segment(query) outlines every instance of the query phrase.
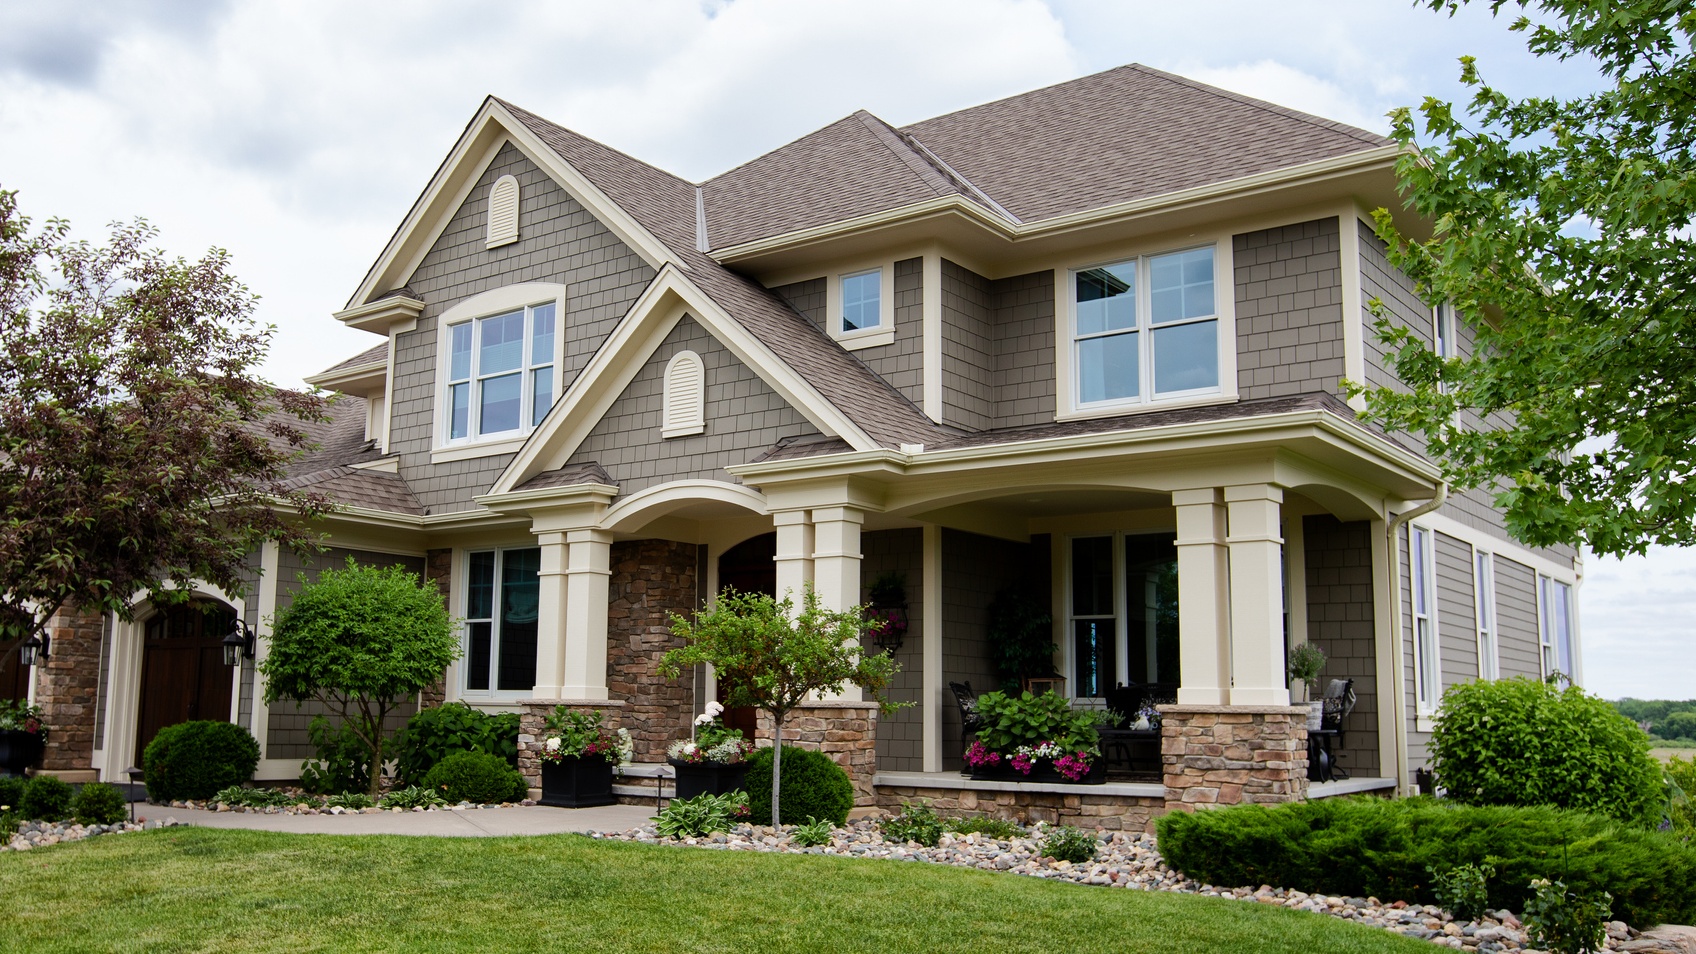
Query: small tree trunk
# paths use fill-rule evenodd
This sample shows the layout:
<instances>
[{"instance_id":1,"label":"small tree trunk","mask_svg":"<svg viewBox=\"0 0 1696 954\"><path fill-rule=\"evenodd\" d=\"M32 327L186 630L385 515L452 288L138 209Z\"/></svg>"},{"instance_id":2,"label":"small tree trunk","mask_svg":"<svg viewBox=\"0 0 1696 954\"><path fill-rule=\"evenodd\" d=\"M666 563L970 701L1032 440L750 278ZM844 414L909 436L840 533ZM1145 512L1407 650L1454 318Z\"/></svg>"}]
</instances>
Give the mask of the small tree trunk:
<instances>
[{"instance_id":1,"label":"small tree trunk","mask_svg":"<svg viewBox=\"0 0 1696 954\"><path fill-rule=\"evenodd\" d=\"M780 827L780 789L782 734L781 730L783 714L774 711L774 745L772 769L772 786L771 795L772 823L774 827Z\"/></svg>"},{"instance_id":2,"label":"small tree trunk","mask_svg":"<svg viewBox=\"0 0 1696 954\"><path fill-rule=\"evenodd\" d=\"M369 796L375 803L379 797L383 759L381 746L384 721L386 722L387 706L378 711L374 721L367 715L368 743L371 749L371 758L369 770Z\"/></svg>"}]
</instances>

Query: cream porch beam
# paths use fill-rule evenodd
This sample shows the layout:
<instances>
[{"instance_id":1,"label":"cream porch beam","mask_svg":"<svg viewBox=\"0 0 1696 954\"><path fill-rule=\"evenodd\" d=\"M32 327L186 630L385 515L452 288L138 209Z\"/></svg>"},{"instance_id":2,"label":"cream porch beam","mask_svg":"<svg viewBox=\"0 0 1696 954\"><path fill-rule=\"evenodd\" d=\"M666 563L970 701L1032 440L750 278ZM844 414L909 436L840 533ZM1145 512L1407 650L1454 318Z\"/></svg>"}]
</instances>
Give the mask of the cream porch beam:
<instances>
[{"instance_id":1,"label":"cream porch beam","mask_svg":"<svg viewBox=\"0 0 1696 954\"><path fill-rule=\"evenodd\" d=\"M1176 515L1179 600L1180 685L1177 702L1182 705L1224 705L1229 699L1231 650L1227 558L1225 542L1226 515L1220 489L1214 488L1175 491L1172 495Z\"/></svg>"},{"instance_id":2,"label":"cream porch beam","mask_svg":"<svg viewBox=\"0 0 1696 954\"><path fill-rule=\"evenodd\" d=\"M1283 489L1269 483L1225 487L1228 524L1230 583L1232 706L1288 706L1291 697L1285 675L1282 578L1282 539L1279 528Z\"/></svg>"}]
</instances>

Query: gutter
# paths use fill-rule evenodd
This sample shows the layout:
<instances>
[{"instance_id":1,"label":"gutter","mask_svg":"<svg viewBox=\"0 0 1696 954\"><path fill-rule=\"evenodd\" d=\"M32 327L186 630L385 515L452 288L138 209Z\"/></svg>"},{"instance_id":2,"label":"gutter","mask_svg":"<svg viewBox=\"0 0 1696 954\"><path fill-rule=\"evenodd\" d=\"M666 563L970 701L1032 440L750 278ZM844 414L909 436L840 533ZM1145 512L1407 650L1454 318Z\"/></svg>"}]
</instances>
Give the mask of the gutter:
<instances>
[{"instance_id":1,"label":"gutter","mask_svg":"<svg viewBox=\"0 0 1696 954\"><path fill-rule=\"evenodd\" d=\"M1446 480L1438 483L1435 495L1423 504L1403 513L1390 517L1386 525L1387 544L1389 552L1388 571L1388 586L1391 597L1390 642L1393 662L1392 679L1393 697L1398 715L1395 721L1395 740L1397 756L1397 777L1400 788L1405 794L1410 783L1406 713L1404 709L1406 676L1402 646L1402 595L1399 584L1400 566L1399 531L1404 524L1442 507L1448 499L1449 486Z\"/></svg>"}]
</instances>

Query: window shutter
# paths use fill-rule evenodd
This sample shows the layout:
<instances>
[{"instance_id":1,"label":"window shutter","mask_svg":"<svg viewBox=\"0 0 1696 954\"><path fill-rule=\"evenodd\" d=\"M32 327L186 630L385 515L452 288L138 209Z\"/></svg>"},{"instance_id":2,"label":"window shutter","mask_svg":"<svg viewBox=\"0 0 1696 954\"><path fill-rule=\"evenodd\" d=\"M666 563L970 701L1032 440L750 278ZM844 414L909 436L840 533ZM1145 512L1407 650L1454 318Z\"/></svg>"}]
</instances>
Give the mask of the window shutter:
<instances>
[{"instance_id":1,"label":"window shutter","mask_svg":"<svg viewBox=\"0 0 1696 954\"><path fill-rule=\"evenodd\" d=\"M492 248L517 241L519 226L519 184L511 174L499 178L490 189L489 197L486 248Z\"/></svg>"},{"instance_id":2,"label":"window shutter","mask_svg":"<svg viewBox=\"0 0 1696 954\"><path fill-rule=\"evenodd\" d=\"M683 351L674 356L667 365L664 382L662 438L670 438L698 434L704 432L704 369L700 357L692 351Z\"/></svg>"}]
</instances>

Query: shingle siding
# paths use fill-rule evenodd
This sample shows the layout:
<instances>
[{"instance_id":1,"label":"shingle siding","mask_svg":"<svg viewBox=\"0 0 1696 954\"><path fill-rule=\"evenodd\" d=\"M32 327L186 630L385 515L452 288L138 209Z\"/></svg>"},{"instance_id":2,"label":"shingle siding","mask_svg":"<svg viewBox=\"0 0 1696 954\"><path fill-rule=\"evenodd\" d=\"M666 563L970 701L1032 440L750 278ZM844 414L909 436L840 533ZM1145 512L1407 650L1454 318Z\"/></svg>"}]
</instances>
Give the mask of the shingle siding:
<instances>
[{"instance_id":1,"label":"shingle siding","mask_svg":"<svg viewBox=\"0 0 1696 954\"><path fill-rule=\"evenodd\" d=\"M567 466L595 461L608 471L624 496L673 479L700 478L736 482L722 467L749 461L784 437L818 435L817 429L691 317L682 318L571 457ZM664 370L672 355L690 349L701 357L705 374L705 430L702 434L666 439L662 436Z\"/></svg>"},{"instance_id":2,"label":"shingle siding","mask_svg":"<svg viewBox=\"0 0 1696 954\"><path fill-rule=\"evenodd\" d=\"M436 377L439 315L459 301L482 292L522 282L556 282L569 286L563 323L564 357L556 382L556 401L654 276L653 270L545 173L509 143L502 148L406 284L426 305L415 330L398 336L390 446L401 457L400 472L422 504L434 514L473 509L472 496L486 491L510 460L509 454L432 465L429 459L435 418L440 408ZM506 173L519 179L522 197L519 241L493 249L485 249L485 209L489 186Z\"/></svg>"},{"instance_id":3,"label":"shingle siding","mask_svg":"<svg viewBox=\"0 0 1696 954\"><path fill-rule=\"evenodd\" d=\"M941 263L942 422L973 431L990 429L995 423L996 342L990 281L944 258Z\"/></svg>"},{"instance_id":4,"label":"shingle siding","mask_svg":"<svg viewBox=\"0 0 1696 954\"><path fill-rule=\"evenodd\" d=\"M1053 423L1056 414L1055 301L1054 273L1048 270L996 280L990 284L990 299L994 312L994 428Z\"/></svg>"},{"instance_id":5,"label":"shingle siding","mask_svg":"<svg viewBox=\"0 0 1696 954\"><path fill-rule=\"evenodd\" d=\"M1358 704L1344 725L1340 766L1355 776L1379 776L1378 726L1379 688L1377 682L1373 567L1371 563L1371 523L1362 521L1344 523L1328 515L1303 517L1308 640L1326 653L1327 663L1321 679L1321 691L1330 679L1353 679Z\"/></svg>"},{"instance_id":6,"label":"shingle siding","mask_svg":"<svg viewBox=\"0 0 1696 954\"><path fill-rule=\"evenodd\" d=\"M893 274L894 299L892 304L895 338L891 344L858 349L852 353L917 407L923 405L923 262L919 257L895 262ZM773 287L769 289L828 335L827 308L828 278L818 278Z\"/></svg>"},{"instance_id":7,"label":"shingle siding","mask_svg":"<svg viewBox=\"0 0 1696 954\"><path fill-rule=\"evenodd\" d=\"M825 330L825 320L827 305L828 279L820 278L773 287L770 290L781 298L799 313L811 320L820 330Z\"/></svg>"},{"instance_id":8,"label":"shingle siding","mask_svg":"<svg viewBox=\"0 0 1696 954\"><path fill-rule=\"evenodd\" d=\"M1339 393L1344 370L1340 247L1338 219L1329 218L1236 235L1232 239L1239 395L1243 400L1322 391Z\"/></svg>"},{"instance_id":9,"label":"shingle siding","mask_svg":"<svg viewBox=\"0 0 1696 954\"><path fill-rule=\"evenodd\" d=\"M924 614L923 563L923 530L919 528L867 532L861 536L861 602L869 602L869 588L882 574L893 573L904 574L909 628L901 647L894 655L900 669L888 691L890 700L910 705L878 719L876 735L877 766L880 771L923 771L923 692L923 648L926 638ZM869 638L865 648L872 652L880 651Z\"/></svg>"}]
</instances>

